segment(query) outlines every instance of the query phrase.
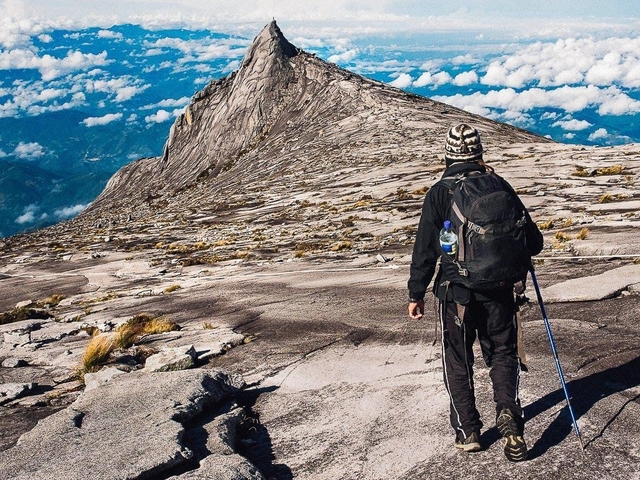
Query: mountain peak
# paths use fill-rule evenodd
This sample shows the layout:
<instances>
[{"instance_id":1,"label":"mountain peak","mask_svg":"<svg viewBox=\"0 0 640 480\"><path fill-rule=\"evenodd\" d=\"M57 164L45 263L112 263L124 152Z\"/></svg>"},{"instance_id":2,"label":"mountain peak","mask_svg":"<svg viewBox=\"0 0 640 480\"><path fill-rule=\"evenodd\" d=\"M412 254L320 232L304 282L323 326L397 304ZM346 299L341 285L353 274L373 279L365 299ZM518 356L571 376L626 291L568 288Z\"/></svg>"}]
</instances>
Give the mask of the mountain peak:
<instances>
[{"instance_id":1,"label":"mountain peak","mask_svg":"<svg viewBox=\"0 0 640 480\"><path fill-rule=\"evenodd\" d=\"M245 57L242 63L243 67L255 62L257 58L270 56L283 57L295 57L300 51L286 39L274 19L262 29L262 31L257 35L249 48Z\"/></svg>"}]
</instances>

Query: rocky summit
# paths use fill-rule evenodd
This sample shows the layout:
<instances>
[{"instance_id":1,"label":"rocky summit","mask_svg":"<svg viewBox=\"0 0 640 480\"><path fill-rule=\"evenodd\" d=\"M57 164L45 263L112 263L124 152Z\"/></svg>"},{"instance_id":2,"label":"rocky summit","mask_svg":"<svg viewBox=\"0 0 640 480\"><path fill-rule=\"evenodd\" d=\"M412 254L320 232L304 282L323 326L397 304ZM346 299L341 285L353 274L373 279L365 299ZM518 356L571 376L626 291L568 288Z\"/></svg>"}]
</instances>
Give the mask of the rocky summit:
<instances>
[{"instance_id":1,"label":"rocky summit","mask_svg":"<svg viewBox=\"0 0 640 480\"><path fill-rule=\"evenodd\" d=\"M640 437L637 432L639 375L640 208L639 145L599 148L566 145L408 93L343 70L293 46L273 21L254 39L238 71L198 92L170 129L162 157L137 160L119 171L89 208L74 220L0 241L0 478L193 479L237 479L614 478L640 478ZM418 323L406 317L406 283L412 245L424 194L444 171L443 146L446 130L461 121L475 126L481 133L488 163L515 187L545 235L545 247L535 265L586 449L575 440L534 292L522 310L529 371L520 385L530 454L527 462L512 465L503 458L487 368L476 361L476 384L479 408L485 422L481 452L469 454L454 449L437 345L433 346L434 310Z\"/></svg>"}]
</instances>

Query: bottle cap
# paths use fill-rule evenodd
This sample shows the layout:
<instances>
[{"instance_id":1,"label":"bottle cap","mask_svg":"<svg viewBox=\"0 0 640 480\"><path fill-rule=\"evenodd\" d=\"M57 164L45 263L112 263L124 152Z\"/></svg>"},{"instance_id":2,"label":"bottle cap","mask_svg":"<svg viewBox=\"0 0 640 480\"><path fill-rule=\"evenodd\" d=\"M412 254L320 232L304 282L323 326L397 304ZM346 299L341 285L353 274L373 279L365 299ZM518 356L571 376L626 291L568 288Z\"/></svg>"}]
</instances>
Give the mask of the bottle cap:
<instances>
[{"instance_id":1,"label":"bottle cap","mask_svg":"<svg viewBox=\"0 0 640 480\"><path fill-rule=\"evenodd\" d=\"M447 229L447 230L451 228L451 224L450 220L445 220L444 223L444 228Z\"/></svg>"}]
</instances>

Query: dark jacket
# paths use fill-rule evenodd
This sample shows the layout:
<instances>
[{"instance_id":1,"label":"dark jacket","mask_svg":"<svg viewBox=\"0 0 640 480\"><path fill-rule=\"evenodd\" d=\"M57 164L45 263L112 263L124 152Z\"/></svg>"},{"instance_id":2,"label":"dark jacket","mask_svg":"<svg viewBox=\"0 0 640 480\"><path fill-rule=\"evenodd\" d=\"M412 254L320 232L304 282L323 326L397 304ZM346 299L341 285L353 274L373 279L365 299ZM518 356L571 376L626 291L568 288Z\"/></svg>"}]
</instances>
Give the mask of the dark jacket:
<instances>
[{"instance_id":1,"label":"dark jacket","mask_svg":"<svg viewBox=\"0 0 640 480\"><path fill-rule=\"evenodd\" d=\"M441 250L439 242L439 233L442 228L444 221L448 219L451 206L451 192L443 183L436 183L428 192L425 198L417 234L415 241L408 284L409 298L414 301L423 300L427 288L435 272L437 261L441 254ZM526 237L527 245L531 255L536 255L543 249L543 238L536 224L532 220L523 204L522 206L526 216ZM485 167L475 162L467 163L454 163L443 172L443 178L473 171L486 171Z\"/></svg>"}]
</instances>

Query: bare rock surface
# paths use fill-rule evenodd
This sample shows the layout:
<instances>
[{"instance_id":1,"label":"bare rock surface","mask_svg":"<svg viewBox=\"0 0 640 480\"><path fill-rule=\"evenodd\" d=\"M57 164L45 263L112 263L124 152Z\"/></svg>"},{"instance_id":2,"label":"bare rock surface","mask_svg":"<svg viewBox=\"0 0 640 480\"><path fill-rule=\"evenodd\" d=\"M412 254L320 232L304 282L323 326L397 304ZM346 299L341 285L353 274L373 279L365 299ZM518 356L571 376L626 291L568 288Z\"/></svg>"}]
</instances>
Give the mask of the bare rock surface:
<instances>
[{"instance_id":1,"label":"bare rock surface","mask_svg":"<svg viewBox=\"0 0 640 480\"><path fill-rule=\"evenodd\" d=\"M623 267L615 268L598 275L580 278L576 278L552 285L542 290L541 294L545 302L591 301L604 299L614 297L624 290L628 291L630 287L640 284L640 265L629 265Z\"/></svg>"},{"instance_id":2,"label":"bare rock surface","mask_svg":"<svg viewBox=\"0 0 640 480\"><path fill-rule=\"evenodd\" d=\"M70 406L40 422L34 429L22 436L16 446L0 454L0 477L17 479L38 478L54 478L77 479L86 478L87 474L96 479L121 479L151 477L186 461L194 454L181 441L184 430L184 423L219 403L226 394L233 394L243 387L243 379L212 371L195 370L189 371L150 374L134 372L112 379L108 387L103 386L87 391Z\"/></svg>"},{"instance_id":3,"label":"bare rock surface","mask_svg":"<svg viewBox=\"0 0 640 480\"><path fill-rule=\"evenodd\" d=\"M0 309L10 321L0 327L0 358L22 358L29 366L0 369L0 383L37 383L35 390L0 407L0 478L46 478L53 466L68 474L54 478L79 478L89 458L98 463L100 478L129 478L422 479L428 478L627 479L640 477L639 400L640 360L637 290L640 145L596 148L560 144L387 86L340 69L290 45L273 22L259 34L238 71L198 92L170 130L163 157L137 161L121 170L89 209L74 220L5 240L0 246ZM548 311L586 448L583 455L573 435L538 307L533 301L523 309L529 365L520 392L527 419L525 436L532 451L528 462L510 465L502 455L488 373L478 354L475 377L479 407L485 423L482 452L468 455L455 450L448 420L448 399L441 380L439 345L433 346L435 312L428 308L424 322L410 322L406 315L406 285L413 241L425 192L441 176L443 136L449 127L464 120L480 130L486 150L485 160L514 186L545 234L545 247L536 264L537 277L549 301ZM133 347L108 360L84 394L75 374L93 332L113 330L141 313L165 316L181 326L179 331L141 336ZM237 393L237 406L200 413L183 395L204 390L200 382L214 368L244 376L250 387ZM141 373L142 358L164 349L192 346L196 353L195 367L183 372ZM142 456L129 440L144 438L143 428L157 433L157 442ZM153 378L181 378L163 391L151 385L137 396L128 394ZM132 428L117 434L88 433L90 429L110 422ZM121 413L144 405L147 412L136 420ZM139 470L124 464L122 442ZM190 421L175 420L176 410L193 412ZM123 462L123 469L108 470L109 461ZM90 443L100 435L107 443Z\"/></svg>"}]
</instances>

